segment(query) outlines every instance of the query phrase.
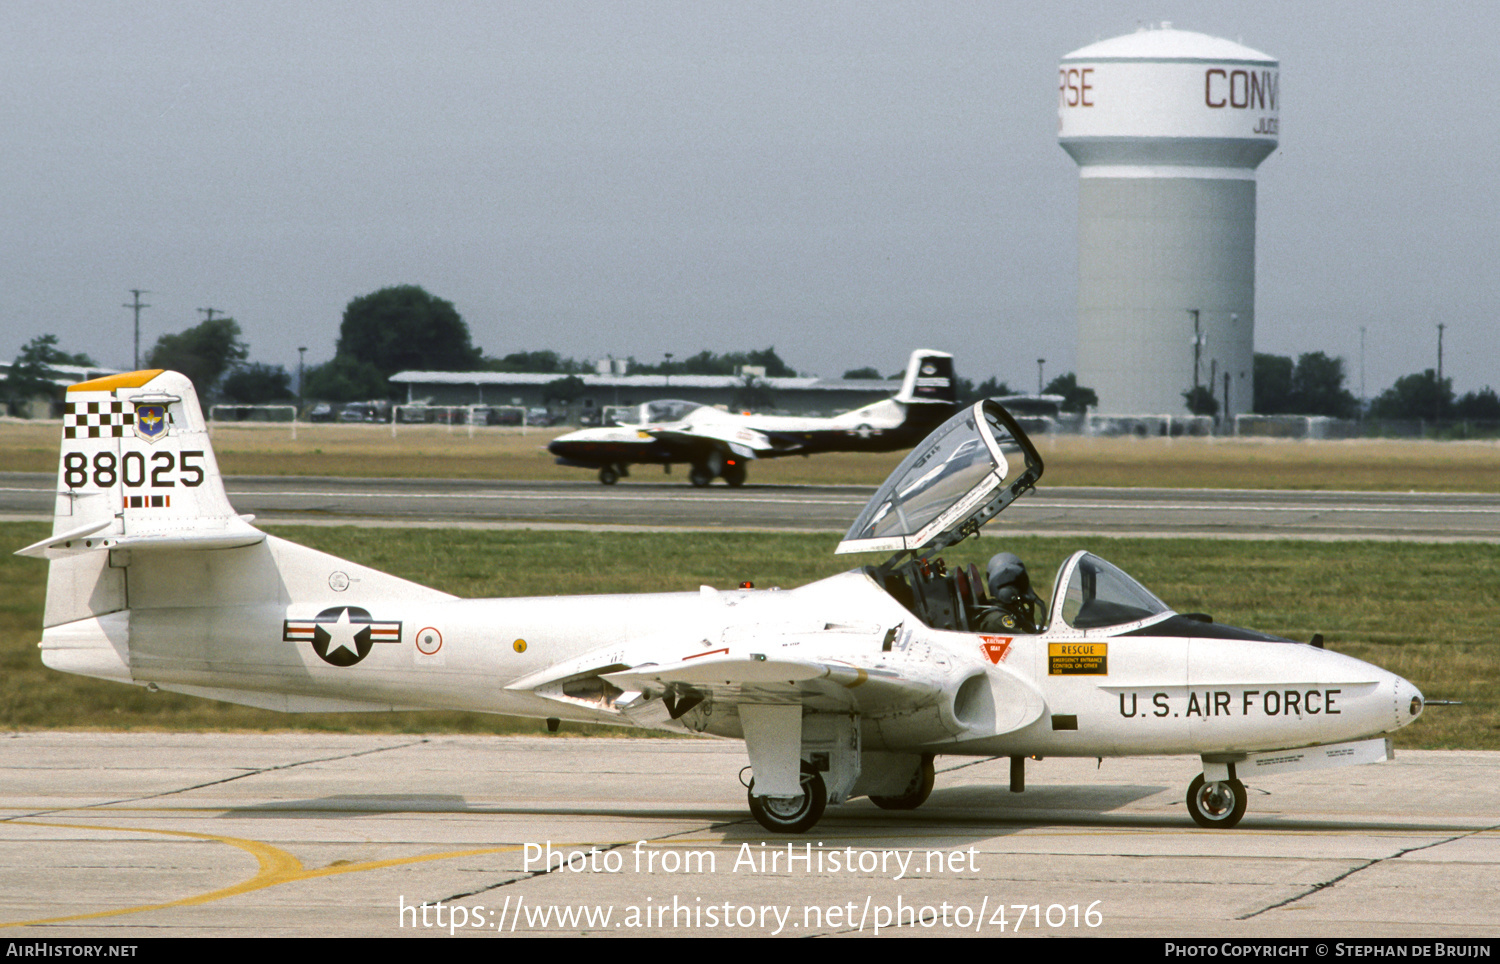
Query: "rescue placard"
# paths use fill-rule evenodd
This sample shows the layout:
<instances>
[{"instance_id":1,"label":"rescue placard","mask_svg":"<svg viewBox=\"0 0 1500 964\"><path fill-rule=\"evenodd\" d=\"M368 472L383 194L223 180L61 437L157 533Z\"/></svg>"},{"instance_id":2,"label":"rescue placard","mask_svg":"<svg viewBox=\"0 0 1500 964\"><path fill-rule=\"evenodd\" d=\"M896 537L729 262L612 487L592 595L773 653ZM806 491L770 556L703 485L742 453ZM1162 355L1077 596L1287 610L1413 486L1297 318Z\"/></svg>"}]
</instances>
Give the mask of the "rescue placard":
<instances>
[{"instance_id":1,"label":"rescue placard","mask_svg":"<svg viewBox=\"0 0 1500 964\"><path fill-rule=\"evenodd\" d=\"M1049 643L1048 675L1107 675L1107 643Z\"/></svg>"}]
</instances>

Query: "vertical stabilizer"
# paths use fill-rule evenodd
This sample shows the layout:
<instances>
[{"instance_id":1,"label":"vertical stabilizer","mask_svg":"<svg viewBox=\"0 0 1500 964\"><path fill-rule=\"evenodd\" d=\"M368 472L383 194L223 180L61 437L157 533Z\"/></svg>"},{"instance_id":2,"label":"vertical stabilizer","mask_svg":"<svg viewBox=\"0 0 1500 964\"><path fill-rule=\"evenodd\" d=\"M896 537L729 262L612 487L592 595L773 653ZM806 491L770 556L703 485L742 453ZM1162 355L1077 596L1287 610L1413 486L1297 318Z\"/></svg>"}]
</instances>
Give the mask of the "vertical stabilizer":
<instances>
[{"instance_id":1,"label":"vertical stabilizer","mask_svg":"<svg viewBox=\"0 0 1500 964\"><path fill-rule=\"evenodd\" d=\"M926 349L917 349L911 355L900 392L895 397L896 401L907 404L929 402L950 405L957 403L956 380L952 354Z\"/></svg>"},{"instance_id":2,"label":"vertical stabilizer","mask_svg":"<svg viewBox=\"0 0 1500 964\"><path fill-rule=\"evenodd\" d=\"M330 555L266 536L234 511L227 498L198 400L189 379L169 371L142 371L76 384L67 391L53 535L20 552L50 560L41 652L44 664L58 670L280 709L388 709L393 703L378 685L362 696L348 696L349 678L323 677L341 663L317 652L318 634L341 619L346 647L334 647L339 659L357 652L362 659L371 641L401 644L404 621L393 605L446 600L453 597ZM330 682L332 695L318 688Z\"/></svg>"},{"instance_id":3,"label":"vertical stabilizer","mask_svg":"<svg viewBox=\"0 0 1500 964\"><path fill-rule=\"evenodd\" d=\"M147 370L76 383L67 390L52 537L21 552L51 559L101 548L228 547L254 544L265 537L236 514L227 499L196 394L188 378L174 372Z\"/></svg>"},{"instance_id":4,"label":"vertical stabilizer","mask_svg":"<svg viewBox=\"0 0 1500 964\"><path fill-rule=\"evenodd\" d=\"M147 551L170 548L225 548L254 545L266 536L235 513L227 499L195 391L189 379L172 371L146 370L82 382L67 389L52 536L19 552L50 560L45 626L119 612L127 607L124 569L130 550Z\"/></svg>"}]
</instances>

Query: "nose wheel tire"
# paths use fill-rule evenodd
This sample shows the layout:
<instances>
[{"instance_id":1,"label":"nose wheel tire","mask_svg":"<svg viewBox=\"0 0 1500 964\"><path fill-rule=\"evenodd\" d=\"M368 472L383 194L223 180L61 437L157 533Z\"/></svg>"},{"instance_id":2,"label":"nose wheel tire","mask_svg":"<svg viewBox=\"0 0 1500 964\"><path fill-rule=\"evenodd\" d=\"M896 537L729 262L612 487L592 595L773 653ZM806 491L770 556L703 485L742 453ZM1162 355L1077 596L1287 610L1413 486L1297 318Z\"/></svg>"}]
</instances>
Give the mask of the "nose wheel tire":
<instances>
[{"instance_id":1,"label":"nose wheel tire","mask_svg":"<svg viewBox=\"0 0 1500 964\"><path fill-rule=\"evenodd\" d=\"M695 487L707 487L712 481L714 477L713 473L706 467L702 466L693 466L689 473L689 481Z\"/></svg>"},{"instance_id":2,"label":"nose wheel tire","mask_svg":"<svg viewBox=\"0 0 1500 964\"><path fill-rule=\"evenodd\" d=\"M789 798L755 797L753 779L748 792L749 807L757 822L766 830L777 833L802 833L809 829L821 818L827 803L826 787L821 775L804 762L802 766L801 785L803 792L800 796Z\"/></svg>"},{"instance_id":3,"label":"nose wheel tire","mask_svg":"<svg viewBox=\"0 0 1500 964\"><path fill-rule=\"evenodd\" d=\"M620 477L618 472L612 467L606 466L599 469L598 478L601 484L608 485L614 485Z\"/></svg>"},{"instance_id":4,"label":"nose wheel tire","mask_svg":"<svg viewBox=\"0 0 1500 964\"><path fill-rule=\"evenodd\" d=\"M925 802L934 788L935 778L934 755L924 754L918 767L907 787L901 794L894 796L871 796L870 800L878 807L888 810L913 810Z\"/></svg>"},{"instance_id":5,"label":"nose wheel tire","mask_svg":"<svg viewBox=\"0 0 1500 964\"><path fill-rule=\"evenodd\" d=\"M1231 829L1239 823L1247 808L1248 796L1243 783L1236 779L1209 783L1200 773L1191 783L1187 791L1186 800L1189 813L1194 821L1201 827L1212 829Z\"/></svg>"}]
</instances>

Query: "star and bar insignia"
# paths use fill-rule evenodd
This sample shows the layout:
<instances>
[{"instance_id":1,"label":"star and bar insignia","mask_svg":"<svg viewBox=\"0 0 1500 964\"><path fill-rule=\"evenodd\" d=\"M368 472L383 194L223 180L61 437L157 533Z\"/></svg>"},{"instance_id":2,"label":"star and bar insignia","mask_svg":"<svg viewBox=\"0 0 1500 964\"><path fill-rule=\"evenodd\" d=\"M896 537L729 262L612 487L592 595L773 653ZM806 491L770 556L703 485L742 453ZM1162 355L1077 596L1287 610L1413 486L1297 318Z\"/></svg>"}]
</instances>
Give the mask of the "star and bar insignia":
<instances>
[{"instance_id":1,"label":"star and bar insignia","mask_svg":"<svg viewBox=\"0 0 1500 964\"><path fill-rule=\"evenodd\" d=\"M401 621L375 621L366 609L350 606L326 608L313 619L286 619L283 625L283 642L311 642L319 657L332 665L344 667L356 664L367 656L375 643L401 643Z\"/></svg>"}]
</instances>

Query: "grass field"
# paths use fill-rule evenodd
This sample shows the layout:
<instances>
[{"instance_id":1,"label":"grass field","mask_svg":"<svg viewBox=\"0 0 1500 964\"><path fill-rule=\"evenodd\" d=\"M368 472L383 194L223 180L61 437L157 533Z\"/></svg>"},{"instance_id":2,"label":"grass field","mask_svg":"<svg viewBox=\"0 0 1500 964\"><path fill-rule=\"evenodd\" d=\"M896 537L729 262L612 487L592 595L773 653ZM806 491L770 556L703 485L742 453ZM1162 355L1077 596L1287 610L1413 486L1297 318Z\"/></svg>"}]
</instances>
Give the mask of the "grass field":
<instances>
[{"instance_id":1,"label":"grass field","mask_svg":"<svg viewBox=\"0 0 1500 964\"><path fill-rule=\"evenodd\" d=\"M1177 610L1210 612L1217 620L1303 640L1322 631L1330 648L1373 662L1411 679L1429 699L1463 699L1462 707L1435 707L1396 737L1399 747L1500 750L1500 647L1494 624L1500 605L1500 557L1491 546L1462 544L1265 542L1097 539L1087 545L1132 573ZM792 587L851 567L850 557L833 557L834 536L746 533L677 534L275 527L277 535L463 596L550 595L563 585L571 593L693 591L703 584L727 588L749 579L759 586ZM541 732L540 722L458 713L283 715L54 673L41 666L38 650L46 566L9 553L46 535L43 524L1 523L0 592L0 728L235 729L496 733ZM948 552L949 562L982 562L1004 547L1026 558L1040 592L1050 593L1051 572L1080 544L1071 539L986 536Z\"/></svg>"},{"instance_id":2,"label":"grass field","mask_svg":"<svg viewBox=\"0 0 1500 964\"><path fill-rule=\"evenodd\" d=\"M1387 440L1299 441L1256 439L1153 439L1056 436L1036 440L1047 465L1043 485L1399 491L1500 491L1500 442ZM563 429L476 428L471 438L467 427L400 426L394 439L389 426L324 424L302 425L294 441L288 425L228 425L214 428L214 445L222 470L228 475L297 475L538 480L589 480L593 472L556 465L544 446ZM751 483L879 485L905 454L882 454L834 453L812 457L757 461L750 469ZM0 465L11 471L56 472L60 425L0 420ZM655 468L639 467L626 484L661 483L685 484L686 466L678 466L670 476Z\"/></svg>"}]
</instances>

